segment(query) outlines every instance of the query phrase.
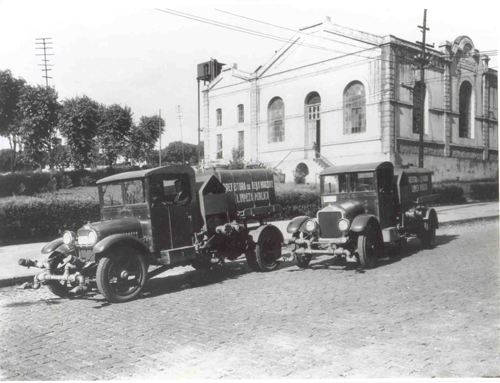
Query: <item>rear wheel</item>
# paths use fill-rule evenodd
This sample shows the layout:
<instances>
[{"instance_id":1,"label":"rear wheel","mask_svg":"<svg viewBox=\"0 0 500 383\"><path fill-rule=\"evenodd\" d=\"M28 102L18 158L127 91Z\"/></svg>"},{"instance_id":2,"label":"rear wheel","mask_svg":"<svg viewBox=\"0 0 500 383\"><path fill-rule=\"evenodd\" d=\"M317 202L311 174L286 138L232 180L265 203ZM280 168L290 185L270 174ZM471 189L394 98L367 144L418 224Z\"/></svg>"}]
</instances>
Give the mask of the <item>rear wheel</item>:
<instances>
[{"instance_id":1,"label":"rear wheel","mask_svg":"<svg viewBox=\"0 0 500 383\"><path fill-rule=\"evenodd\" d=\"M357 250L359 258L360 263L362 268L371 268L375 266L378 260L382 253L382 249L383 244L379 230L376 229L373 224L368 224L364 231L359 235L358 239Z\"/></svg>"},{"instance_id":2,"label":"rear wheel","mask_svg":"<svg viewBox=\"0 0 500 383\"><path fill-rule=\"evenodd\" d=\"M265 230L259 237L258 242L253 249L249 249L246 253L247 262L250 268L255 271L274 271L280 263L276 260L281 257L281 240L279 235L273 230Z\"/></svg>"},{"instance_id":3,"label":"rear wheel","mask_svg":"<svg viewBox=\"0 0 500 383\"><path fill-rule=\"evenodd\" d=\"M119 247L114 249L100 260L98 265L96 278L97 286L101 294L110 302L118 303L130 301L138 296L145 284L147 275L147 268L145 260L137 249L126 247Z\"/></svg>"}]
</instances>

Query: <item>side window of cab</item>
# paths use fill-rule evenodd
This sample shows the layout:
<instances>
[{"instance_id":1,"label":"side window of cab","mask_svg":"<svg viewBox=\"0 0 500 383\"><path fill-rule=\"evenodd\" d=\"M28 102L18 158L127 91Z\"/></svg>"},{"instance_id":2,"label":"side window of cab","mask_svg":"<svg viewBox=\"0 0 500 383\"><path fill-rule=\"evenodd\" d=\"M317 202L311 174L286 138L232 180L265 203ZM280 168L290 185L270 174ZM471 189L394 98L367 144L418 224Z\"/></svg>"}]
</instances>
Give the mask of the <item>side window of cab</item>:
<instances>
[{"instance_id":1,"label":"side window of cab","mask_svg":"<svg viewBox=\"0 0 500 383\"><path fill-rule=\"evenodd\" d=\"M165 174L161 175L156 175L150 178L150 202L152 207L167 206L175 206L173 205L183 206L188 205L191 201L191 188L189 176L188 174Z\"/></svg>"}]
</instances>

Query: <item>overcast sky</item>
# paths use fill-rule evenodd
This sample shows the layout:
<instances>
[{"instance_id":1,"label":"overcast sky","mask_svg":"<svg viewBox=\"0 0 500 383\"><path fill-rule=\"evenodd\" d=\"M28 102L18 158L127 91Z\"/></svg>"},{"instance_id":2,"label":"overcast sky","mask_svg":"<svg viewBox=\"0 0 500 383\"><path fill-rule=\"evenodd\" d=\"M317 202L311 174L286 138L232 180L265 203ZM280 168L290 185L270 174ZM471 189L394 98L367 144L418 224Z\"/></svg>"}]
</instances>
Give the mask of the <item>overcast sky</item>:
<instances>
[{"instance_id":1,"label":"overcast sky","mask_svg":"<svg viewBox=\"0 0 500 383\"><path fill-rule=\"evenodd\" d=\"M60 100L86 95L98 102L108 104L117 103L131 108L135 118L157 114L160 108L167 125L162 141L163 148L171 141L181 139L181 123L183 141L197 143L197 91L196 72L198 64L214 58L229 65L237 62L239 69L251 72L264 63L284 44L279 40L294 35L290 31L228 14L223 11L294 30L321 22L329 15L333 23L383 36L390 34L413 42L421 39L421 33L417 26L423 23L423 11L427 7L428 43L438 44L445 40L452 41L460 35L468 35L480 51L498 50L498 9L489 1L466 2L458 1L435 1L430 2L301 0L283 1L239 1L187 0L179 1L145 0L138 1L120 0L71 0L0 0L0 70L10 69L15 77L22 77L30 84L46 84L39 66L42 62L35 45L35 38L52 38L51 75L49 82L58 91ZM165 13L157 9L172 10L270 35L275 38L264 38ZM497 69L496 53L490 62L490 67ZM1 139L0 148L8 148L8 141Z\"/></svg>"}]
</instances>

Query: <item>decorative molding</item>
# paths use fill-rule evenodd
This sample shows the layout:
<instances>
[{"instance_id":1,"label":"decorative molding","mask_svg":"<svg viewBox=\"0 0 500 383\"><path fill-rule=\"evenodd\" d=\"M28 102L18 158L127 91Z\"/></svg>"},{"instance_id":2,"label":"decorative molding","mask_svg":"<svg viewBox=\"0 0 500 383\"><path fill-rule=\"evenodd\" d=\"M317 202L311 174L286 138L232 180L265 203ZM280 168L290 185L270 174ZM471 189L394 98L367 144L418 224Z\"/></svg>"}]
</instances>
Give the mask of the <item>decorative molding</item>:
<instances>
[{"instance_id":1,"label":"decorative molding","mask_svg":"<svg viewBox=\"0 0 500 383\"><path fill-rule=\"evenodd\" d=\"M419 141L413 141L402 139L398 139L397 142L398 148L398 152L400 153L419 154ZM445 144L438 143L424 142L424 156L435 156L444 157Z\"/></svg>"},{"instance_id":2,"label":"decorative molding","mask_svg":"<svg viewBox=\"0 0 500 383\"><path fill-rule=\"evenodd\" d=\"M483 160L483 153L484 149L482 148L476 148L466 147L460 146L450 145L451 153L450 157L455 158L466 159Z\"/></svg>"}]
</instances>

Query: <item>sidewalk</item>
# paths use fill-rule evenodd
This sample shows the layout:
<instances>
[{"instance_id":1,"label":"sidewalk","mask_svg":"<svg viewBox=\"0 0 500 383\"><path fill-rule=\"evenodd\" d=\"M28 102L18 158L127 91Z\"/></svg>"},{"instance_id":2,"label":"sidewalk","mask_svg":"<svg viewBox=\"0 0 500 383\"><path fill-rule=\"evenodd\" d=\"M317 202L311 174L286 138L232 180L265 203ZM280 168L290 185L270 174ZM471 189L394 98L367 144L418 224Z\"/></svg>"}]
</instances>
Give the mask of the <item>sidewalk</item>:
<instances>
[{"instance_id":1,"label":"sidewalk","mask_svg":"<svg viewBox=\"0 0 500 383\"><path fill-rule=\"evenodd\" d=\"M0 257L2 260L2 266L0 269L0 287L11 286L33 280L33 276L41 272L41 269L35 268L28 269L18 265L19 258L29 258L33 260L43 260L47 258L47 254L41 254L41 250L46 243L36 243L20 245L15 245L0 247ZM441 227L456 223L461 223L486 219L496 219L499 215L499 202L485 202L460 205L435 207ZM286 239L291 236L285 231L289 221L276 221L271 223L280 229Z\"/></svg>"}]
</instances>

